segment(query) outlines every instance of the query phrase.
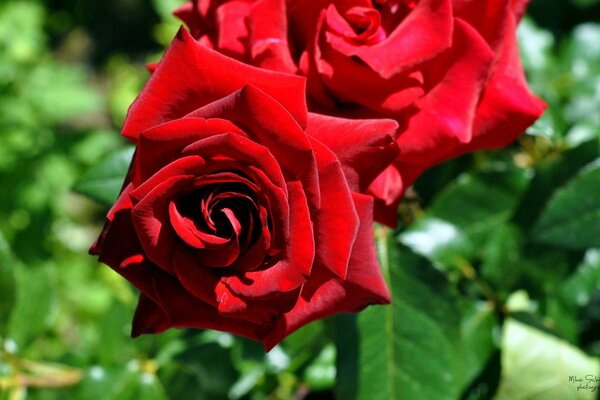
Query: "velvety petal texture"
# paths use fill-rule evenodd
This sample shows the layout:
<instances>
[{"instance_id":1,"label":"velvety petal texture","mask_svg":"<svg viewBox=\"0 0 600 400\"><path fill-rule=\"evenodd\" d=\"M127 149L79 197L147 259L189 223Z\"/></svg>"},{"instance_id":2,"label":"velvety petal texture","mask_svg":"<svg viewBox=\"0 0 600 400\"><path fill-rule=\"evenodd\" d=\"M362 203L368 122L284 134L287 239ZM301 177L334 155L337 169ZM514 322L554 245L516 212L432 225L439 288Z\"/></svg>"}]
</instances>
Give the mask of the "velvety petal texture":
<instances>
[{"instance_id":1,"label":"velvety petal texture","mask_svg":"<svg viewBox=\"0 0 600 400\"><path fill-rule=\"evenodd\" d=\"M398 124L393 120L353 120L308 113L305 101L305 78L250 66L211 50L182 29L129 111L122 134L136 143L136 151L120 196L108 214L106 225L90 251L137 287L141 292L133 323L132 335L161 332L172 327L217 329L263 342L267 350L304 324L332 313L360 310L370 304L387 303L390 299L377 262L373 241L372 198L365 194L374 179L397 158L399 151L395 140ZM177 13L186 20L196 12L204 18L235 19L250 4L240 2L200 2L186 6ZM275 41L281 26L252 27L253 37L265 41L260 57L282 56ZM221 30L214 48L236 49L240 32L226 37ZM285 11L285 3L266 1L255 5ZM192 30L213 37L200 24Z\"/></svg>"},{"instance_id":2,"label":"velvety petal texture","mask_svg":"<svg viewBox=\"0 0 600 400\"><path fill-rule=\"evenodd\" d=\"M241 61L267 69L306 76L309 110L324 114L356 119L375 118L391 118L399 123L398 143L401 156L373 182L369 193L375 196L375 219L392 226L396 224L397 207L404 191L427 169L441 162L468 152L505 146L514 140L541 115L546 105L528 89L519 58L515 32L517 24L525 12L529 0L248 0L241 5L239 0L191 0L175 12L193 29L195 38L213 48L219 49L219 40L206 37L205 30L222 31L221 21L201 9L216 9L228 3L243 15L246 32L244 57L237 57Z\"/></svg>"}]
</instances>

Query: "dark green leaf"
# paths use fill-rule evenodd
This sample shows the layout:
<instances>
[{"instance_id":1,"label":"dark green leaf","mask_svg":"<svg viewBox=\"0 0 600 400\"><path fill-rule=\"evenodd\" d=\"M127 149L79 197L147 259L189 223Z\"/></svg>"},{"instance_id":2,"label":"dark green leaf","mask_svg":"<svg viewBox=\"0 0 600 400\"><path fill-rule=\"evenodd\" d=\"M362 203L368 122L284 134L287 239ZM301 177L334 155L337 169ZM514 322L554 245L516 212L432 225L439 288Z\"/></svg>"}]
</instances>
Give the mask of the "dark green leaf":
<instances>
[{"instance_id":1,"label":"dark green leaf","mask_svg":"<svg viewBox=\"0 0 600 400\"><path fill-rule=\"evenodd\" d=\"M359 347L358 356L359 367L357 399L406 399L455 399L462 387L462 357L459 350L460 338L460 312L455 295L444 276L423 259L415 255L405 248L395 246L390 242L379 248L384 268L388 271L393 301L390 306L371 307L358 316ZM350 351L338 347L338 352Z\"/></svg>"},{"instance_id":2,"label":"dark green leaf","mask_svg":"<svg viewBox=\"0 0 600 400\"><path fill-rule=\"evenodd\" d=\"M20 265L15 270L15 275L17 287L17 300L9 322L9 338L13 339L20 349L44 332L52 322L56 314L56 308L57 302L55 285L55 271L49 266L43 265L35 267L27 267Z\"/></svg>"},{"instance_id":3,"label":"dark green leaf","mask_svg":"<svg viewBox=\"0 0 600 400\"><path fill-rule=\"evenodd\" d=\"M594 294L600 290L600 251L597 249L590 249L586 253L583 261L564 283L559 286L549 297L546 312L547 317L552 321L553 327L559 331L565 338L573 343L578 343L579 328L577 322L580 310L589 304Z\"/></svg>"},{"instance_id":4,"label":"dark green leaf","mask_svg":"<svg viewBox=\"0 0 600 400\"><path fill-rule=\"evenodd\" d=\"M330 344L331 345L325 346L311 365L305 370L304 377L304 382L314 390L323 390L331 388L334 384L336 375L335 358L336 360L336 350L334 346Z\"/></svg>"},{"instance_id":5,"label":"dark green leaf","mask_svg":"<svg viewBox=\"0 0 600 400\"><path fill-rule=\"evenodd\" d=\"M355 400L357 395L357 389L359 382L359 334L357 324L357 316L354 314L341 314L333 317L333 335L337 351L336 364L336 382L335 391L337 399L351 400Z\"/></svg>"},{"instance_id":6,"label":"dark green leaf","mask_svg":"<svg viewBox=\"0 0 600 400\"><path fill-rule=\"evenodd\" d=\"M519 274L519 266L518 262L521 254L522 234L518 228L510 224L503 224L491 235L489 240L484 247L483 262L481 269L481 274L485 281L496 289L509 287L515 281Z\"/></svg>"},{"instance_id":7,"label":"dark green leaf","mask_svg":"<svg viewBox=\"0 0 600 400\"><path fill-rule=\"evenodd\" d=\"M522 170L507 170L500 172L494 171L475 174L463 174L450 186L435 198L429 210L429 215L446 221L454 225L464 233L477 248L486 242L489 234L493 232L509 218L528 182L526 175Z\"/></svg>"},{"instance_id":8,"label":"dark green leaf","mask_svg":"<svg viewBox=\"0 0 600 400\"><path fill-rule=\"evenodd\" d=\"M11 252L8 244L0 230L0 336L4 336L9 318L9 316L15 301L15 281L13 271L15 260Z\"/></svg>"},{"instance_id":9,"label":"dark green leaf","mask_svg":"<svg viewBox=\"0 0 600 400\"><path fill-rule=\"evenodd\" d=\"M461 338L464 360L463 383L464 387L468 386L475 377L483 370L490 358L497 349L496 341L494 335L499 326L495 312L491 304L486 302L470 301L463 306L463 318L461 322Z\"/></svg>"},{"instance_id":10,"label":"dark green leaf","mask_svg":"<svg viewBox=\"0 0 600 400\"><path fill-rule=\"evenodd\" d=\"M112 154L105 160L90 170L75 185L74 190L80 193L88 196L106 205L111 205L117 197L121 188L133 154L134 149L132 147L120 150Z\"/></svg>"},{"instance_id":11,"label":"dark green leaf","mask_svg":"<svg viewBox=\"0 0 600 400\"><path fill-rule=\"evenodd\" d=\"M600 246L600 195L600 162L594 162L583 170L563 187L556 191L550 200L537 223L532 230L532 238L538 242L576 250L582 250L589 247Z\"/></svg>"},{"instance_id":12,"label":"dark green leaf","mask_svg":"<svg viewBox=\"0 0 600 400\"><path fill-rule=\"evenodd\" d=\"M560 158L552 160L545 161L535 168L534 172L534 176L521 201L512 219L525 229L529 229L535 222L538 218L544 207L547 203L551 194L559 187L564 184L583 167L597 158L600 154L600 143L598 139L594 139L583 143L577 147L561 154Z\"/></svg>"},{"instance_id":13,"label":"dark green leaf","mask_svg":"<svg viewBox=\"0 0 600 400\"><path fill-rule=\"evenodd\" d=\"M586 252L583 262L579 265L577 269L560 288L558 293L562 301L567 305L574 309L587 305L594 293L600 289L600 249L591 249Z\"/></svg>"}]
</instances>

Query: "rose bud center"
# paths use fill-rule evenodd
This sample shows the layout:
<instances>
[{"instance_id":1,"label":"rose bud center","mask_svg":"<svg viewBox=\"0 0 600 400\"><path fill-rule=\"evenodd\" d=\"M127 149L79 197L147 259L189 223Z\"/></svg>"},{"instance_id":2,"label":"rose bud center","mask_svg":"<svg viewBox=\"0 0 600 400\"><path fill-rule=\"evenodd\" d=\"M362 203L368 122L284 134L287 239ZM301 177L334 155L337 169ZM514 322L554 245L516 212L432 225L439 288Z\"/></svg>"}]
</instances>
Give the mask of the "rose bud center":
<instances>
[{"instance_id":1,"label":"rose bud center","mask_svg":"<svg viewBox=\"0 0 600 400\"><path fill-rule=\"evenodd\" d=\"M207 184L186 193L171 201L169 208L170 223L181 240L186 244L198 250L203 263L210 267L237 267L236 262L248 252L258 240L264 228L268 229L270 224L267 217L261 214L254 190L243 182L229 182L225 183ZM253 265L253 270L258 265Z\"/></svg>"}]
</instances>

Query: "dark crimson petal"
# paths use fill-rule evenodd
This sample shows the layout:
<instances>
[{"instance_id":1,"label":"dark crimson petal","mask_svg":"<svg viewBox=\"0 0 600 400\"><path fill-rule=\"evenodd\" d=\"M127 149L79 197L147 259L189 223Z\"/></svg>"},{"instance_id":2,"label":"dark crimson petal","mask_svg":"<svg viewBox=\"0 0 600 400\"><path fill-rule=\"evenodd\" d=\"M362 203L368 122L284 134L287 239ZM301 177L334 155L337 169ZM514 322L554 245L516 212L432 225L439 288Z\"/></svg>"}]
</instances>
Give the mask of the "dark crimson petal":
<instances>
[{"instance_id":1,"label":"dark crimson petal","mask_svg":"<svg viewBox=\"0 0 600 400\"><path fill-rule=\"evenodd\" d=\"M177 236L168 222L169 218L168 210L170 201L180 195L188 186L193 184L194 176L173 176L166 179L159 184L136 204L131 211L133 223L144 252L148 258L167 272L173 272L172 260L177 240Z\"/></svg>"},{"instance_id":2,"label":"dark crimson petal","mask_svg":"<svg viewBox=\"0 0 600 400\"><path fill-rule=\"evenodd\" d=\"M222 99L197 110L191 116L207 118L221 118L231 121L244 130L250 139L269 149L286 175L286 180L290 181L298 179L302 181L307 196L313 207L318 208L320 203L320 198L317 168L313 153L302 127L294 120L286 109L276 100L254 86L246 86L241 89Z\"/></svg>"},{"instance_id":3,"label":"dark crimson petal","mask_svg":"<svg viewBox=\"0 0 600 400\"><path fill-rule=\"evenodd\" d=\"M223 2L216 10L216 22L218 33L217 43L215 43L218 50L222 53L240 60L244 60L247 52L246 47L248 32L246 27L245 20L249 12L250 5L246 1L234 0Z\"/></svg>"},{"instance_id":4,"label":"dark crimson petal","mask_svg":"<svg viewBox=\"0 0 600 400\"><path fill-rule=\"evenodd\" d=\"M314 137L332 150L340 161L351 191L364 192L375 178L393 161L397 158L399 151L394 140L398 126L397 121L386 119L352 120L333 117L317 114L309 113L308 124L306 130L307 135ZM345 132L341 136L340 132Z\"/></svg>"},{"instance_id":5,"label":"dark crimson petal","mask_svg":"<svg viewBox=\"0 0 600 400\"><path fill-rule=\"evenodd\" d=\"M309 106L313 111L314 108L321 107L330 110L335 110L337 105L333 96L325 87L322 76L320 74L318 64L322 61L321 52L316 44L317 41L315 37L314 43L311 43L309 49L303 52L300 57L299 64L299 69L302 75L306 76L307 80L307 87L306 89L309 100L312 100ZM322 22L318 25L321 26Z\"/></svg>"},{"instance_id":6,"label":"dark crimson petal","mask_svg":"<svg viewBox=\"0 0 600 400\"><path fill-rule=\"evenodd\" d=\"M323 266L316 266L309 282L305 284L301 295L293 309L276 322L275 326L262 341L266 349L270 349L288 335L309 322L334 314L344 312L357 312L372 304L386 304L390 302L390 295L381 272L377 257L373 235L372 214L373 199L369 196L353 193L353 197L361 224L350 261L346 280L339 280L327 272Z\"/></svg>"},{"instance_id":7,"label":"dark crimson petal","mask_svg":"<svg viewBox=\"0 0 600 400\"><path fill-rule=\"evenodd\" d=\"M220 279L217 271L203 264L201 260L196 253L187 248L183 244L178 244L174 252L173 259L174 272L182 286L192 295L205 303L216 307L219 300L217 296L216 289Z\"/></svg>"},{"instance_id":8,"label":"dark crimson petal","mask_svg":"<svg viewBox=\"0 0 600 400\"><path fill-rule=\"evenodd\" d=\"M226 285L222 284L217 286L217 294L220 300L218 307L219 312L225 317L231 318L235 318L259 324L272 324L282 313L291 309L298 296L300 289L278 295L276 298L261 300L252 298L246 299L239 297L232 293Z\"/></svg>"},{"instance_id":9,"label":"dark crimson petal","mask_svg":"<svg viewBox=\"0 0 600 400\"><path fill-rule=\"evenodd\" d=\"M124 124L122 134L133 141L137 141L139 134L147 129L184 116L197 108L202 107L235 91L248 84L254 85L277 100L282 108L286 109L301 126L306 126L307 113L304 93L305 85L305 78L255 68L229 58L214 51L195 41L183 27L178 33L159 64L140 94L131 106Z\"/></svg>"},{"instance_id":10,"label":"dark crimson petal","mask_svg":"<svg viewBox=\"0 0 600 400\"><path fill-rule=\"evenodd\" d=\"M333 152L316 139L311 138L312 145L315 151L319 172L319 180L321 187L321 209L312 211L316 249L315 261L325 266L334 274L342 279L346 276L350 255L360 222L356 213L348 185L346 181L339 161Z\"/></svg>"},{"instance_id":11,"label":"dark crimson petal","mask_svg":"<svg viewBox=\"0 0 600 400\"><path fill-rule=\"evenodd\" d=\"M154 284L161 309L165 312L174 327L183 328L211 329L228 332L238 335L244 336L254 340L259 341L270 328L270 325L257 324L238 318L227 318L220 313L217 308L202 301L195 297L187 291L177 282L173 279L155 279Z\"/></svg>"},{"instance_id":12,"label":"dark crimson petal","mask_svg":"<svg viewBox=\"0 0 600 400\"><path fill-rule=\"evenodd\" d=\"M185 155L200 155L214 159L227 157L232 159L235 165L239 166L260 189L258 196L263 197L268 208L272 221L273 250L283 248L287 240L289 229L289 206L287 200L287 187L280 166L269 149L239 135L227 133L229 134L217 135L191 144L181 152Z\"/></svg>"},{"instance_id":13,"label":"dark crimson petal","mask_svg":"<svg viewBox=\"0 0 600 400\"><path fill-rule=\"evenodd\" d=\"M172 325L166 313L152 300L143 294L140 294L133 319L131 336L135 338L142 334L151 333L160 333L173 326Z\"/></svg>"},{"instance_id":14,"label":"dark crimson petal","mask_svg":"<svg viewBox=\"0 0 600 400\"><path fill-rule=\"evenodd\" d=\"M245 297L263 297L283 292L289 292L304 284L310 275L315 253L315 242L307 201L300 182L289 182L288 187L290 210L290 233L289 242L280 260L276 260L274 264L263 270L250 271L221 279L231 290L234 294Z\"/></svg>"},{"instance_id":15,"label":"dark crimson petal","mask_svg":"<svg viewBox=\"0 0 600 400\"><path fill-rule=\"evenodd\" d=\"M197 155L207 159L227 158L241 164L248 164L257 168L275 185L285 191L285 180L278 162L268 148L250 140L245 136L229 132L228 133L218 134L191 143L181 151L181 156L193 155ZM207 121L212 121L215 119L211 119Z\"/></svg>"},{"instance_id":16,"label":"dark crimson petal","mask_svg":"<svg viewBox=\"0 0 600 400\"><path fill-rule=\"evenodd\" d=\"M286 5L285 0L256 0L250 8L249 15L247 20L249 31L249 42L252 64L267 69L294 74L297 68L291 56L288 40L288 25L286 13Z\"/></svg>"},{"instance_id":17,"label":"dark crimson petal","mask_svg":"<svg viewBox=\"0 0 600 400\"><path fill-rule=\"evenodd\" d=\"M129 199L130 184L123 191L108 215L108 220L100 238L97 242L98 246L91 253L99 255L99 261L106 264L134 285L147 296L154 297L150 272L156 267L147 261L133 225L131 215L131 203Z\"/></svg>"},{"instance_id":18,"label":"dark crimson petal","mask_svg":"<svg viewBox=\"0 0 600 400\"><path fill-rule=\"evenodd\" d=\"M195 0L190 1L186 2L175 10L173 14L184 22L190 30L192 36L198 38L203 30L201 25L201 21L198 16L198 12Z\"/></svg>"},{"instance_id":19,"label":"dark crimson petal","mask_svg":"<svg viewBox=\"0 0 600 400\"><path fill-rule=\"evenodd\" d=\"M261 231L256 239L254 243L248 243L248 247L244 253L237 259L234 267L241 271L246 271L253 270L261 266L271 251L272 255L276 255L281 248L270 249L271 239L271 234L269 230L269 224L267 218L269 212L262 206L259 212L260 223L262 227ZM253 227L248 227L248 232L252 232ZM254 221L255 225L259 221ZM248 237L250 241L250 234Z\"/></svg>"},{"instance_id":20,"label":"dark crimson petal","mask_svg":"<svg viewBox=\"0 0 600 400\"><path fill-rule=\"evenodd\" d=\"M190 253L183 251L178 251L174 259L176 273L180 283L186 291L197 299L215 308L223 317L240 319L254 323L264 324L273 322L283 311L287 311L292 305L298 295L298 291L282 294L277 304L266 301L261 302L251 297L247 298L241 298L231 291L228 286L222 283L223 278L219 278L211 269L204 266ZM162 281L157 281L158 285ZM290 304L290 295L292 303ZM280 301L284 301L283 305Z\"/></svg>"},{"instance_id":21,"label":"dark crimson petal","mask_svg":"<svg viewBox=\"0 0 600 400\"><path fill-rule=\"evenodd\" d=\"M290 32L290 36L299 50L303 50L309 48L316 35L317 20L319 20L321 12L330 4L331 0L312 0L309 7L304 0L287 0L288 25Z\"/></svg>"},{"instance_id":22,"label":"dark crimson petal","mask_svg":"<svg viewBox=\"0 0 600 400\"><path fill-rule=\"evenodd\" d=\"M242 231L242 227L230 210L226 209L217 212L223 212L230 223L232 228L232 235L225 237L216 236L214 225L210 220L210 212L205 209L204 221L209 228L208 232L197 228L196 221L191 221L188 217L181 215L177 207L177 199L172 199L169 204L168 214L171 225L180 238L189 246L199 249L216 249L220 252L226 252L219 259L231 257L235 259L239 251L239 244L237 240ZM242 184L251 191L258 192L258 187L244 177L232 172L218 172L194 179L192 183L186 188L188 192L202 189L217 184L231 183ZM245 193L221 192L211 197L213 203L222 198L236 198L253 203L255 201ZM231 262L219 261L214 266L226 266ZM201 204L198 204L198 212L201 208ZM212 253L202 252L207 255Z\"/></svg>"},{"instance_id":23,"label":"dark crimson petal","mask_svg":"<svg viewBox=\"0 0 600 400\"><path fill-rule=\"evenodd\" d=\"M230 132L244 136L243 132L231 122L216 118L209 120L201 118L182 118L150 129L141 133L138 139L138 145L133 180L134 184L138 186L149 178L163 167L181 156L182 150L187 146L199 140Z\"/></svg>"},{"instance_id":24,"label":"dark crimson petal","mask_svg":"<svg viewBox=\"0 0 600 400\"><path fill-rule=\"evenodd\" d=\"M132 207L132 203L129 194L133 189L131 184L129 181L129 174L125 179L122 189L117 199L107 214L105 224L101 233L89 250L90 255L101 255L102 253L103 243L108 233L110 226L114 219L116 214L123 211L128 212ZM109 265L115 264L115 262L110 263L106 262ZM111 247L107 245L106 249L111 249ZM116 261L117 265L120 261Z\"/></svg>"},{"instance_id":25,"label":"dark crimson petal","mask_svg":"<svg viewBox=\"0 0 600 400\"><path fill-rule=\"evenodd\" d=\"M405 72L426 61L431 59L450 47L452 43L453 20L451 0L420 0L416 7L394 30L387 39L373 45L356 45L337 35L327 37L331 47L348 57L357 56L384 79L388 79L395 75Z\"/></svg>"},{"instance_id":26,"label":"dark crimson petal","mask_svg":"<svg viewBox=\"0 0 600 400\"><path fill-rule=\"evenodd\" d=\"M232 238L223 238L210 233L195 229L195 228L192 224L193 222L188 220L178 212L175 202L171 201L169 205L169 217L171 225L180 238L189 246L199 249L203 249L207 247L212 247L226 244Z\"/></svg>"},{"instance_id":27,"label":"dark crimson petal","mask_svg":"<svg viewBox=\"0 0 600 400\"><path fill-rule=\"evenodd\" d=\"M130 196L135 205L144 198L158 186L170 178L184 176L191 178L204 175L213 172L207 167L207 163L202 157L195 155L180 158L166 165L138 186L134 190L130 192Z\"/></svg>"},{"instance_id":28,"label":"dark crimson petal","mask_svg":"<svg viewBox=\"0 0 600 400\"><path fill-rule=\"evenodd\" d=\"M462 20L456 19L455 24L453 47L440 62L430 66L428 73L431 80L439 76L439 80L427 95L420 99L416 104L420 111L409 120L407 130L397 138L402 156L399 158L404 162L434 165L461 143L468 143L472 138L472 123L475 116L475 111L483 89L488 80L489 70L494 55L487 44L477 32ZM446 68L440 69L440 64Z\"/></svg>"}]
</instances>

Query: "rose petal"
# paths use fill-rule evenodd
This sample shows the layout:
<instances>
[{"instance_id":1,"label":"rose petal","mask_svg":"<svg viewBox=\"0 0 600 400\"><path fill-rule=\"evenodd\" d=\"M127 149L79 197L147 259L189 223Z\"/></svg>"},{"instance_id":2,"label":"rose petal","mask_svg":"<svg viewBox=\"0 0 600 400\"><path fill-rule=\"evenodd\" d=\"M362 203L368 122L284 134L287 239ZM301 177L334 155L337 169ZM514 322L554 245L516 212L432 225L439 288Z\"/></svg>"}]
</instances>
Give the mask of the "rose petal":
<instances>
[{"instance_id":1,"label":"rose petal","mask_svg":"<svg viewBox=\"0 0 600 400\"><path fill-rule=\"evenodd\" d=\"M286 180L290 181L298 179L302 181L306 193L313 207L319 208L320 199L317 169L311 147L301 127L282 106L274 99L254 86L246 86L240 90L222 99L195 111L191 116L207 118L222 118L233 122L247 133L250 139L269 149L286 175Z\"/></svg>"},{"instance_id":2,"label":"rose petal","mask_svg":"<svg viewBox=\"0 0 600 400\"><path fill-rule=\"evenodd\" d=\"M450 47L452 38L453 25L451 0L420 0L416 7L394 30L387 39L372 45L356 45L337 35L328 36L328 40L332 48L348 57L357 56L384 79L388 79L394 76L405 72L426 61L431 59Z\"/></svg>"},{"instance_id":3,"label":"rose petal","mask_svg":"<svg viewBox=\"0 0 600 400\"><path fill-rule=\"evenodd\" d=\"M503 39L508 34L512 31L506 26L506 22L509 15L511 5L511 1L493 1L481 2L470 0L454 0L453 4L455 16L464 20L476 29L486 40L495 53L499 54Z\"/></svg>"},{"instance_id":4,"label":"rose petal","mask_svg":"<svg viewBox=\"0 0 600 400\"><path fill-rule=\"evenodd\" d=\"M480 96L488 78L489 68L493 59L493 54L485 41L475 30L463 21L457 19L455 25L453 47L436 66L444 66L444 68L432 66L428 73L432 85L434 85L427 95L416 103L420 111L409 120L407 130L397 138L400 149L402 162L434 165L461 143L468 143L472 137L472 123ZM403 169L398 165L399 170L403 173Z\"/></svg>"},{"instance_id":5,"label":"rose petal","mask_svg":"<svg viewBox=\"0 0 600 400\"><path fill-rule=\"evenodd\" d=\"M293 309L276 322L275 326L262 341L267 351L285 337L309 322L334 314L342 312L357 312L371 304L387 304L390 300L390 295L382 275L377 258L373 236L372 213L372 197L354 193L353 197L361 224L350 261L346 280L340 280L331 275L321 266L316 266L309 282L305 284L301 295Z\"/></svg>"},{"instance_id":6,"label":"rose petal","mask_svg":"<svg viewBox=\"0 0 600 400\"><path fill-rule=\"evenodd\" d=\"M309 113L308 125L306 131L307 135L314 137L331 149L340 161L347 180L351 190L364 192L374 179L393 161L397 158L399 151L394 139L398 126L397 122L387 119L352 120L332 117L313 113ZM341 136L339 132L345 132Z\"/></svg>"},{"instance_id":7,"label":"rose petal","mask_svg":"<svg viewBox=\"0 0 600 400\"><path fill-rule=\"evenodd\" d=\"M154 285L161 309L165 312L173 326L181 328L211 329L228 332L238 335L244 336L257 341L270 329L270 325L265 325L257 324L237 318L227 318L220 313L217 308L206 303L193 296L183 288L175 280L163 279L155 279Z\"/></svg>"},{"instance_id":8,"label":"rose petal","mask_svg":"<svg viewBox=\"0 0 600 400\"><path fill-rule=\"evenodd\" d=\"M310 210L313 217L316 249L315 260L323 265L343 280L347 272L348 262L359 224L348 184L345 178L339 161L332 151L316 139L311 138L311 143L315 151L319 172L319 180L321 187L321 208L317 210Z\"/></svg>"},{"instance_id":9,"label":"rose petal","mask_svg":"<svg viewBox=\"0 0 600 400\"><path fill-rule=\"evenodd\" d=\"M300 77L255 68L236 61L207 48L194 40L183 27L179 32L156 69L138 97L131 106L124 124L122 134L131 140L136 141L140 133L151 127L156 126L168 121L180 118L198 108L202 107L235 91L248 84L253 84L277 100L293 117L302 126L306 125L307 114L304 94L305 80Z\"/></svg>"},{"instance_id":10,"label":"rose petal","mask_svg":"<svg viewBox=\"0 0 600 400\"><path fill-rule=\"evenodd\" d=\"M528 88L524 72L521 65L515 32L516 26L514 17L509 17L507 24L507 33L504 40L501 55L494 74L488 84L478 108L474 124L474 139L467 147L460 149L460 153L467 152L483 148L494 148L503 147L514 141L521 134L542 114L545 108L545 103L535 96Z\"/></svg>"},{"instance_id":11,"label":"rose petal","mask_svg":"<svg viewBox=\"0 0 600 400\"><path fill-rule=\"evenodd\" d=\"M315 245L311 221L306 199L300 182L289 182L288 187L290 210L290 232L294 232L289 238L289 242L281 259L263 270L250 271L242 274L238 274L223 278L223 282L230 288L233 293L240 296L257 298L264 297L283 292L288 292L297 288L305 282L311 271L315 253Z\"/></svg>"},{"instance_id":12,"label":"rose petal","mask_svg":"<svg viewBox=\"0 0 600 400\"><path fill-rule=\"evenodd\" d=\"M400 74L387 78L383 78L375 71L360 61L342 54L336 50L334 46L323 44L321 48L322 55L316 61L317 68L325 85L335 96L337 100L343 103L359 104L377 112L390 113L397 113L424 95L423 78L421 71L415 71L405 74Z\"/></svg>"},{"instance_id":13,"label":"rose petal","mask_svg":"<svg viewBox=\"0 0 600 400\"><path fill-rule=\"evenodd\" d=\"M247 52L246 45L248 33L245 22L248 15L250 6L246 1L231 0L220 4L216 10L216 26L218 31L217 44L217 49L222 53L234 58L244 61L247 56Z\"/></svg>"},{"instance_id":14,"label":"rose petal","mask_svg":"<svg viewBox=\"0 0 600 400\"><path fill-rule=\"evenodd\" d=\"M288 32L285 0L256 0L250 8L247 21L249 30L249 44L252 61L252 64L267 69L294 74L297 68L291 56L287 38L288 38Z\"/></svg>"},{"instance_id":15,"label":"rose petal","mask_svg":"<svg viewBox=\"0 0 600 400\"><path fill-rule=\"evenodd\" d=\"M160 333L173 326L172 325L168 317L162 309L152 300L143 294L139 296L138 302L133 319L131 335L134 338L146 333Z\"/></svg>"},{"instance_id":16,"label":"rose petal","mask_svg":"<svg viewBox=\"0 0 600 400\"><path fill-rule=\"evenodd\" d=\"M283 248L287 240L289 229L289 208L287 200L287 187L280 166L274 156L267 148L239 135L233 134L215 135L215 136L194 143L185 148L182 153L186 155L198 154L207 157L214 158L227 156L257 184L260 190L257 196L262 198L268 209L272 222L271 233L273 237L273 251Z\"/></svg>"},{"instance_id":17,"label":"rose petal","mask_svg":"<svg viewBox=\"0 0 600 400\"><path fill-rule=\"evenodd\" d=\"M149 178L159 170L174 160L181 157L182 150L187 146L199 140L230 132L243 136L243 132L231 122L216 118L208 120L201 118L190 118L186 117L157 126L140 134L135 161L135 173L133 177L134 184L138 186Z\"/></svg>"},{"instance_id":18,"label":"rose petal","mask_svg":"<svg viewBox=\"0 0 600 400\"><path fill-rule=\"evenodd\" d=\"M138 237L146 255L152 261L164 270L171 273L173 271L172 260L177 237L173 229L169 223L168 206L170 201L178 196L187 187L193 184L193 176L185 175L187 176L172 176L164 180L134 206L131 212L133 223Z\"/></svg>"}]
</instances>

